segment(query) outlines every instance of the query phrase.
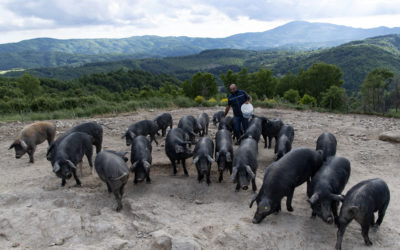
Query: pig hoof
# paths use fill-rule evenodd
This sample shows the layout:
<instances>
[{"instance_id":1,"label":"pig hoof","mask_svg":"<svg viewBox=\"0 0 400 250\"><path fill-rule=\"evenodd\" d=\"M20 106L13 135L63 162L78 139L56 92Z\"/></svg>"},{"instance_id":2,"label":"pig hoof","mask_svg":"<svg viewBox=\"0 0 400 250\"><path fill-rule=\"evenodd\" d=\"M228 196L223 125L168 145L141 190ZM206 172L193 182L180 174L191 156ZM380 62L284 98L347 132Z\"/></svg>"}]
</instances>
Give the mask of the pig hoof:
<instances>
[{"instance_id":1,"label":"pig hoof","mask_svg":"<svg viewBox=\"0 0 400 250\"><path fill-rule=\"evenodd\" d=\"M365 243L367 246L371 246L372 244L373 243L369 240L367 241L365 241Z\"/></svg>"},{"instance_id":2,"label":"pig hoof","mask_svg":"<svg viewBox=\"0 0 400 250\"><path fill-rule=\"evenodd\" d=\"M80 184L76 184L75 187L81 187L83 186L79 183Z\"/></svg>"},{"instance_id":3,"label":"pig hoof","mask_svg":"<svg viewBox=\"0 0 400 250\"><path fill-rule=\"evenodd\" d=\"M290 206L288 206L287 209L289 212L293 212L295 210Z\"/></svg>"}]
</instances>

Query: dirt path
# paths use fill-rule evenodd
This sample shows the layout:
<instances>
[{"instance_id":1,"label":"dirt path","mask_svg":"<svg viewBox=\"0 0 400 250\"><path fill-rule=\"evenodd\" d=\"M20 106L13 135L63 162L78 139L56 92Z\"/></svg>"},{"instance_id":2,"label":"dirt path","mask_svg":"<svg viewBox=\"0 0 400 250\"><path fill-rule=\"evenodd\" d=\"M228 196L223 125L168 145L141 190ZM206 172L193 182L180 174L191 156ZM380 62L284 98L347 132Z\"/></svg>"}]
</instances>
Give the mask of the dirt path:
<instances>
[{"instance_id":1,"label":"dirt path","mask_svg":"<svg viewBox=\"0 0 400 250\"><path fill-rule=\"evenodd\" d=\"M336 228L321 221L310 219L311 209L306 200L305 184L296 189L293 201L294 212L290 213L283 209L281 213L267 217L261 224L255 225L251 223L256 208L249 209L249 203L254 194L250 190L234 192L235 185L226 173L223 183L218 183L215 162L213 166L211 185L197 182L195 169L191 159L187 160L190 177L184 177L182 169L178 169L178 176L172 176L172 167L164 152L164 138L157 137L160 146L153 145L153 165L151 169L152 184L141 183L135 186L131 175L123 201L124 209L119 214L113 210L115 201L113 196L108 195L106 185L101 182L96 173L91 175L86 159L83 165L82 187L76 189L74 180L68 180L65 187L60 187L61 180L54 175L49 162L45 158L47 143L40 144L35 155L36 162L29 165L27 154L17 161L12 150L7 150L17 132L26 124L16 123L0 123L0 154L2 158L0 165L1 172L0 191L0 248L33 249L152 249L157 244L168 244L171 239L173 248L197 247L211 249L333 249L336 241ZM346 115L257 108L254 113L271 118L278 117L295 128L294 148L301 146L314 148L317 137L325 130L336 135L338 142L337 154L351 160L352 173L345 191L361 180L379 177L387 182L391 191L391 201L381 228L375 232L371 229L370 238L374 245L370 249L400 249L400 149L400 145L377 140L379 135L383 131L400 130L400 120L358 115ZM130 151L120 137L131 123L144 119L152 119L163 110L137 112L115 117L55 121L59 133L81 122L96 120L104 127L104 148L125 151ZM358 249L365 248L358 223L354 222L347 228L343 242L343 249ZM259 146L259 169L257 173L257 186L261 187L264 171L273 158L273 149L263 149L264 142L261 138ZM190 114L197 116L204 111L211 117L217 108L168 110L173 115L175 127L182 115ZM217 128L211 124L209 136L214 139Z\"/></svg>"}]
</instances>

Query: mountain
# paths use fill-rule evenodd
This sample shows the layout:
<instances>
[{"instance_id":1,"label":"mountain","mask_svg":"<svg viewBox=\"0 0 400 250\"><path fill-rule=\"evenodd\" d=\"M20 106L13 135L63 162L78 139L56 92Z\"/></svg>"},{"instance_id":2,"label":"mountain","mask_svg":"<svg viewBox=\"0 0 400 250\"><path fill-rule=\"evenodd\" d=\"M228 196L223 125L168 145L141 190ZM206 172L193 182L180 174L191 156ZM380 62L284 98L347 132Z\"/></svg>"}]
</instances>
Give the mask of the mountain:
<instances>
[{"instance_id":1,"label":"mountain","mask_svg":"<svg viewBox=\"0 0 400 250\"><path fill-rule=\"evenodd\" d=\"M273 48L301 50L308 50L331 47L350 41L363 39L370 37L391 34L400 34L400 28L392 28L382 27L370 29L363 29L325 23L313 23L301 21L295 21L264 32L243 33L223 38L164 37L154 36L137 36L120 39L76 39L64 40L45 38L40 38L22 41L17 43L0 44L0 70L9 70L15 68L32 68L66 66L76 66L91 62L112 61L131 58L155 58L179 56L194 54L207 50L227 48L245 50L264 50Z\"/></svg>"},{"instance_id":2,"label":"mountain","mask_svg":"<svg viewBox=\"0 0 400 250\"><path fill-rule=\"evenodd\" d=\"M230 69L237 73L242 67L246 67L251 73L261 68L270 68L276 76L281 76L290 72L297 73L299 69L305 69L315 63L323 62L339 66L343 72L344 86L347 90L357 91L368 73L376 68L387 68L396 74L400 76L400 35L386 35L350 42L331 48L312 51L300 51L271 49L262 51L227 49L207 50L195 55L175 57L144 59L132 59L120 61L91 63L78 67L71 67L45 68L28 70L28 72L38 77L47 78L54 78L62 80L71 80L85 75L94 73L116 71L120 69L131 70L131 69L147 71L156 74L167 74L174 75L182 80L189 79L198 71L209 72L217 76L221 73ZM10 72L5 76L19 76L23 72Z\"/></svg>"}]
</instances>

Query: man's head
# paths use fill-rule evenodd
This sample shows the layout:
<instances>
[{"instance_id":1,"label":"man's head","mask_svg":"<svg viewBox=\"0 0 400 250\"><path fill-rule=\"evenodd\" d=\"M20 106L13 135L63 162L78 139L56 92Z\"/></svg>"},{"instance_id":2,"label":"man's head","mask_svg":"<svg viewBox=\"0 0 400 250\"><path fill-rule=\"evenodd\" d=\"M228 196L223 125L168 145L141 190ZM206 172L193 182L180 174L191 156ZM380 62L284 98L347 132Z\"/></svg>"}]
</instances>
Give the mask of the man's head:
<instances>
[{"instance_id":1,"label":"man's head","mask_svg":"<svg viewBox=\"0 0 400 250\"><path fill-rule=\"evenodd\" d=\"M237 88L236 84L231 84L229 88L230 93L234 94L237 90Z\"/></svg>"}]
</instances>

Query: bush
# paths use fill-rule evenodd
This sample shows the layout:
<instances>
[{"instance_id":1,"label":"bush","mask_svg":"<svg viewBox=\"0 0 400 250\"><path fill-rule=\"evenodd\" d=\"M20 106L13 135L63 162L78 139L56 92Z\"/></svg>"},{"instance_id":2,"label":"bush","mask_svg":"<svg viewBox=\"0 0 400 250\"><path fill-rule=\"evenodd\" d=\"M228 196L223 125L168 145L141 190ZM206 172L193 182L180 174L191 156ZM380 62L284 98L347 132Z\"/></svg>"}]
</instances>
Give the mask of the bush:
<instances>
[{"instance_id":1,"label":"bush","mask_svg":"<svg viewBox=\"0 0 400 250\"><path fill-rule=\"evenodd\" d=\"M291 89L287 90L284 94L284 96L283 96L285 100L289 101L290 103L297 104L299 99L300 99L300 96L298 90Z\"/></svg>"},{"instance_id":2,"label":"bush","mask_svg":"<svg viewBox=\"0 0 400 250\"><path fill-rule=\"evenodd\" d=\"M204 97L202 96L196 96L194 99L195 102L201 105L202 104L204 104L206 102Z\"/></svg>"},{"instance_id":3,"label":"bush","mask_svg":"<svg viewBox=\"0 0 400 250\"><path fill-rule=\"evenodd\" d=\"M217 100L214 98L210 98L207 102L207 106L216 106L217 104Z\"/></svg>"},{"instance_id":4,"label":"bush","mask_svg":"<svg viewBox=\"0 0 400 250\"><path fill-rule=\"evenodd\" d=\"M299 104L303 105L307 105L313 107L315 107L317 105L317 101L316 98L313 97L307 94L303 94L305 95L300 99Z\"/></svg>"},{"instance_id":5,"label":"bush","mask_svg":"<svg viewBox=\"0 0 400 250\"><path fill-rule=\"evenodd\" d=\"M226 106L228 103L228 98L224 98L220 100L219 105L222 106Z\"/></svg>"},{"instance_id":6,"label":"bush","mask_svg":"<svg viewBox=\"0 0 400 250\"><path fill-rule=\"evenodd\" d=\"M174 104L178 106L179 107L185 108L186 107L191 107L196 106L196 102L189 98L184 96L179 96L174 99Z\"/></svg>"}]
</instances>

